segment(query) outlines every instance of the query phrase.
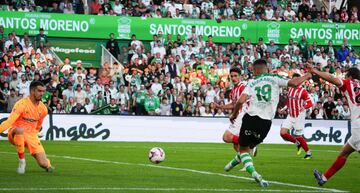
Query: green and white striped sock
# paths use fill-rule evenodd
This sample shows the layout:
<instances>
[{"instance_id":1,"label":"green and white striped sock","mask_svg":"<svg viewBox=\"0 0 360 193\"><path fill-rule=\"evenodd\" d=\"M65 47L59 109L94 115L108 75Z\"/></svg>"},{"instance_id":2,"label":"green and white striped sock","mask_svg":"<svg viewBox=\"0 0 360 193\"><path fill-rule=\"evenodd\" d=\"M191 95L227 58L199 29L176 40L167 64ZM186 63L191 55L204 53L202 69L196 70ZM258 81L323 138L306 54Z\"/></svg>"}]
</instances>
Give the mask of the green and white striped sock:
<instances>
[{"instance_id":1,"label":"green and white striped sock","mask_svg":"<svg viewBox=\"0 0 360 193\"><path fill-rule=\"evenodd\" d=\"M234 167L240 163L241 161L240 155L238 154L237 154L234 159L230 162L231 166Z\"/></svg>"},{"instance_id":2,"label":"green and white striped sock","mask_svg":"<svg viewBox=\"0 0 360 193\"><path fill-rule=\"evenodd\" d=\"M254 172L256 172L255 167L253 165L252 159L249 153L241 153L240 156L241 161L244 165L246 169L246 170L249 174L253 175Z\"/></svg>"}]
</instances>

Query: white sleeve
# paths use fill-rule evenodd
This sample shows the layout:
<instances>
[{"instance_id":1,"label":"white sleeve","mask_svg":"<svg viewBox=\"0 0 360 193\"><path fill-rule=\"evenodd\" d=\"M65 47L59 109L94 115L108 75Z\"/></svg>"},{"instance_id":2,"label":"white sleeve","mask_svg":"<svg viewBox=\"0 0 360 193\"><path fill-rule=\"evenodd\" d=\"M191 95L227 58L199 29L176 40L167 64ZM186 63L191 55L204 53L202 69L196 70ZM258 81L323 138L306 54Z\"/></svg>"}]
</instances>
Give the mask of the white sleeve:
<instances>
[{"instance_id":1,"label":"white sleeve","mask_svg":"<svg viewBox=\"0 0 360 193\"><path fill-rule=\"evenodd\" d=\"M251 95L251 90L249 86L247 85L246 85L242 93L243 94L245 94L249 96ZM249 84L249 83L248 82L248 84Z\"/></svg>"},{"instance_id":2,"label":"white sleeve","mask_svg":"<svg viewBox=\"0 0 360 193\"><path fill-rule=\"evenodd\" d=\"M277 83L280 87L287 87L288 85L289 79L286 79L279 76L276 76L275 79Z\"/></svg>"}]
</instances>

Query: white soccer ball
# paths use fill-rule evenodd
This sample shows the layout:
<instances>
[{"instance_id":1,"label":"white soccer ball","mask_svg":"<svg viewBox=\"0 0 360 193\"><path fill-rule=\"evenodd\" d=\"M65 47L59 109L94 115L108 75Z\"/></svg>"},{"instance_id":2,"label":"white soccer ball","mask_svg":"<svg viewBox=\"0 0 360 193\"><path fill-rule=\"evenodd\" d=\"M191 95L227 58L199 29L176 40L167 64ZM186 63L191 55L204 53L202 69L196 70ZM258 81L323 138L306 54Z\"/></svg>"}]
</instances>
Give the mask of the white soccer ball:
<instances>
[{"instance_id":1,"label":"white soccer ball","mask_svg":"<svg viewBox=\"0 0 360 193\"><path fill-rule=\"evenodd\" d=\"M149 151L149 155L148 156L150 161L153 163L157 164L163 161L164 161L165 157L165 153L163 149L159 147L155 147L153 148Z\"/></svg>"}]
</instances>

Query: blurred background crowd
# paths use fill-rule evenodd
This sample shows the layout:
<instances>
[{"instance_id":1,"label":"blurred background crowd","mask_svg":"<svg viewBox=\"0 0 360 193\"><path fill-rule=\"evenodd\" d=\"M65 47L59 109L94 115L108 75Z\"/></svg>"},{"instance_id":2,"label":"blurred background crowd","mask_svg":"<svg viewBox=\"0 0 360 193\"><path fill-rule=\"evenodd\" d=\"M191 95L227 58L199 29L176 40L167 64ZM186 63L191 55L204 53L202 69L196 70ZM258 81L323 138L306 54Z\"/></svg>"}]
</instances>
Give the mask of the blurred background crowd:
<instances>
[{"instance_id":1,"label":"blurred background crowd","mask_svg":"<svg viewBox=\"0 0 360 193\"><path fill-rule=\"evenodd\" d=\"M225 1L215 0L172 0L168 1L160 0L117 0L113 1L105 0L52 0L48 1L32 0L2 0L0 3L4 5L2 10L29 12L35 11L57 13L95 14L98 15L123 16L151 17L156 18L188 18L226 20L268 20L285 21L318 22L340 22L359 23L359 11L357 6L352 6L348 8L326 10L325 6L317 6L313 0L229 0Z\"/></svg>"},{"instance_id":2,"label":"blurred background crowd","mask_svg":"<svg viewBox=\"0 0 360 193\"><path fill-rule=\"evenodd\" d=\"M214 43L211 36L203 37L196 34L195 28L184 38L180 36L173 38L168 34L159 33L153 36L153 41L141 42L134 33L127 46L120 46L113 33L109 32L109 40L105 43L107 49L120 63L104 63L100 69L83 67L81 58L76 58L76 64L70 64L70 58L63 58L63 64L56 64L54 57L50 52L51 43L41 28L36 36L31 37L26 33L17 35L16 31L4 35L4 27L0 25L0 48L1 52L0 73L0 112L9 112L17 100L29 95L28 87L32 80L42 80L48 88L42 100L52 113L93 114L198 116L219 117L228 116L231 112L216 108L216 104L226 104L230 102L229 93L233 85L229 77L229 69L236 67L241 69L243 83L253 77L252 64L256 59L262 58L267 61L271 72L290 79L295 72L303 76L306 72L305 66L309 63L320 69L332 73L335 77L343 78L347 69L354 66L360 67L360 54L345 38L342 45L335 47L330 40L327 46L320 46L315 42L308 42L304 35L301 39L289 39L288 45L278 45L273 42L264 42L262 38L255 40L246 39L242 37L236 42L230 44ZM62 13L83 13L103 15L121 15L164 18L185 18L226 19L270 20L336 22L358 22L358 11L356 7L348 9L334 10L328 14L322 7L319 11L311 0L297 1L293 0L211 1L172 1L166 2L159 0L120 1L116 0L110 3L106 0L89 2L80 0L55 2L47 1L8 0L3 8L9 11L35 11ZM316 77L303 85L308 91L314 106L307 110L307 119L349 119L350 111L345 98L338 88ZM284 118L288 112L280 110L287 104L287 89L282 89L276 118Z\"/></svg>"}]
</instances>

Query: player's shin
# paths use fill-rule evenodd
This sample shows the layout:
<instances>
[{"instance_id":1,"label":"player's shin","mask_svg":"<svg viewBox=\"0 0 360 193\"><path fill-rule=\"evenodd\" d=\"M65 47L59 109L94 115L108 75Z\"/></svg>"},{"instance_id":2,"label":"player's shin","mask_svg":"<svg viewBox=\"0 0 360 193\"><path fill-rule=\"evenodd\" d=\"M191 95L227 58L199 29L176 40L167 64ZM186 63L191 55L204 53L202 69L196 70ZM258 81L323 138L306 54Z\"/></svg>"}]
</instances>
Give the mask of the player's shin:
<instances>
[{"instance_id":1,"label":"player's shin","mask_svg":"<svg viewBox=\"0 0 360 193\"><path fill-rule=\"evenodd\" d=\"M343 156L338 156L331 166L328 169L324 174L323 177L327 178L323 180L327 180L329 179L338 171L344 166L347 160L347 157Z\"/></svg>"},{"instance_id":2,"label":"player's shin","mask_svg":"<svg viewBox=\"0 0 360 193\"><path fill-rule=\"evenodd\" d=\"M309 148L307 143L303 136L299 136L295 138L297 139L295 140L299 141L300 144L302 148L303 148L306 153L310 152L309 151Z\"/></svg>"},{"instance_id":3,"label":"player's shin","mask_svg":"<svg viewBox=\"0 0 360 193\"><path fill-rule=\"evenodd\" d=\"M263 187L266 187L270 184L267 181L263 180L261 175L258 173L257 173L253 164L252 159L249 153L247 152L245 153L241 153L240 156L241 160L245 167L247 172L252 176L259 185Z\"/></svg>"},{"instance_id":4,"label":"player's shin","mask_svg":"<svg viewBox=\"0 0 360 193\"><path fill-rule=\"evenodd\" d=\"M288 133L282 133L280 134L282 138L286 141L291 141L289 142L295 143L296 141L296 140L293 136Z\"/></svg>"},{"instance_id":5,"label":"player's shin","mask_svg":"<svg viewBox=\"0 0 360 193\"><path fill-rule=\"evenodd\" d=\"M24 159L24 151L25 147L24 136L23 134L15 134L14 137L14 143L16 147L19 159L21 160Z\"/></svg>"},{"instance_id":6,"label":"player's shin","mask_svg":"<svg viewBox=\"0 0 360 193\"><path fill-rule=\"evenodd\" d=\"M233 168L240 163L241 163L241 159L239 154L236 154L235 158L230 161L224 168L225 171L229 171Z\"/></svg>"},{"instance_id":7,"label":"player's shin","mask_svg":"<svg viewBox=\"0 0 360 193\"><path fill-rule=\"evenodd\" d=\"M253 165L252 159L249 153L241 153L240 156L241 161L245 167L247 172L252 175L253 175L254 172L256 172L255 167Z\"/></svg>"}]
</instances>

